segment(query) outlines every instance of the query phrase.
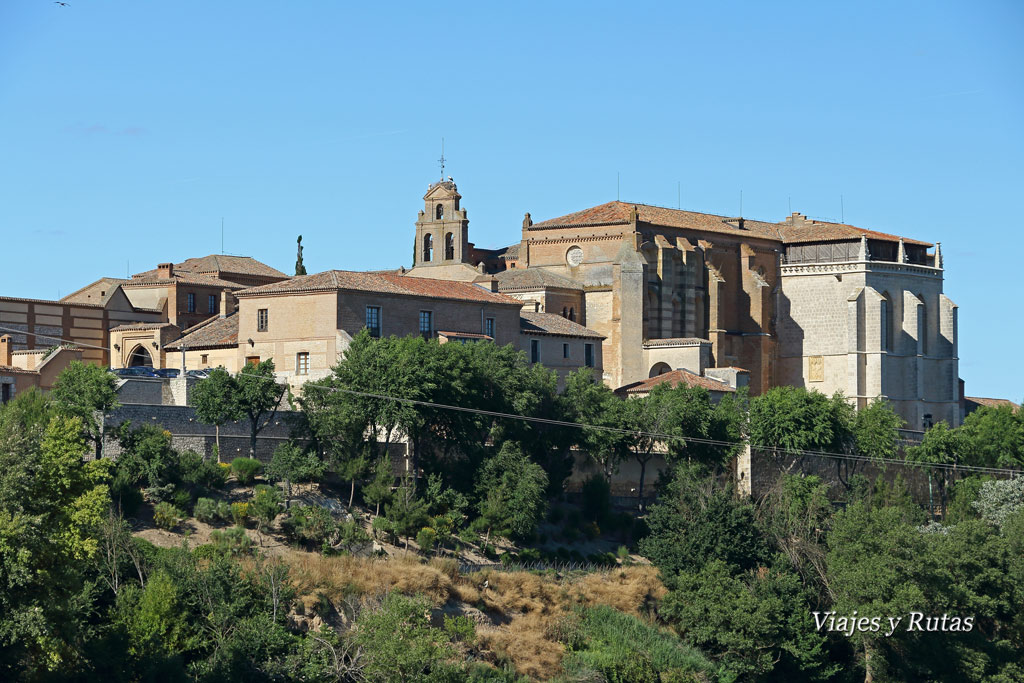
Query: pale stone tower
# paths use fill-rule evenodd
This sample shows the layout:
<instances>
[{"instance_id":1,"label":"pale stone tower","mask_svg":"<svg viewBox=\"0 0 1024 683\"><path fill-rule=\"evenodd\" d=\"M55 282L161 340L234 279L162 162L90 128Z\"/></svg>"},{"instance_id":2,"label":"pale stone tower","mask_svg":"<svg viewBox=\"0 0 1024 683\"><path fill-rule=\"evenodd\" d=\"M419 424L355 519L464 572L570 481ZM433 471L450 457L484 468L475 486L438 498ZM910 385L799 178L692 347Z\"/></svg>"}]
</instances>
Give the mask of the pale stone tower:
<instances>
[{"instance_id":1,"label":"pale stone tower","mask_svg":"<svg viewBox=\"0 0 1024 683\"><path fill-rule=\"evenodd\" d=\"M416 226L414 253L414 267L408 274L421 277L472 281L481 272L474 268L472 246L468 240L468 220L466 210L460 207L461 196L450 176L446 179L431 184L423 198L425 205L423 210L419 211Z\"/></svg>"}]
</instances>

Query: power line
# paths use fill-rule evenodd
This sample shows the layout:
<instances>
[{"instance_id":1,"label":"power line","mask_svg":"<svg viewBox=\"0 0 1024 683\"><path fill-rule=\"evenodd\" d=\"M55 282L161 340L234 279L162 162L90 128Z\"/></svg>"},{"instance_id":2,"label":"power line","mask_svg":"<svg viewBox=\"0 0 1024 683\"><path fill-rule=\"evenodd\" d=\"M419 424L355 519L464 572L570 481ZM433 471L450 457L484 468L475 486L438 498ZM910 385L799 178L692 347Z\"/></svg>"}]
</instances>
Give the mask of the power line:
<instances>
[{"instance_id":1,"label":"power line","mask_svg":"<svg viewBox=\"0 0 1024 683\"><path fill-rule=\"evenodd\" d=\"M642 436L664 441L686 441L711 445L732 447L744 445L748 442L710 439L698 437L669 435L628 429L507 413L373 393L307 382L303 387L343 393L382 400L387 400L414 405L472 413L507 419L511 419L572 428L597 430L629 436ZM1005 474L1013 476L1020 473L1012 469L941 463L910 462L893 458L879 458L856 454L844 454L804 449L790 449L750 444L751 449L768 452L774 455L807 456L914 467L938 469L952 471L956 470L990 474ZM35 334L0 326L0 330L7 330L101 350L105 348L44 335ZM243 371L234 374L270 381L277 383L276 378ZM135 381L161 381L154 378L139 379Z\"/></svg>"}]
</instances>

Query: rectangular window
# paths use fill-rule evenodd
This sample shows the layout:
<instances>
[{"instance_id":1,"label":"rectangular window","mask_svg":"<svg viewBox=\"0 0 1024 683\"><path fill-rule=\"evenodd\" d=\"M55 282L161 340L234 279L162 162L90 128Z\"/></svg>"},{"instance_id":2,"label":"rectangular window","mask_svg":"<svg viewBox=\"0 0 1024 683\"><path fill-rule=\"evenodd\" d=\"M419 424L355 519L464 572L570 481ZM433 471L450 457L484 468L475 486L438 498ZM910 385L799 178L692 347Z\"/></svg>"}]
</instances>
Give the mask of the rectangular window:
<instances>
[{"instance_id":1,"label":"rectangular window","mask_svg":"<svg viewBox=\"0 0 1024 683\"><path fill-rule=\"evenodd\" d=\"M296 374L303 375L308 374L309 366L309 356L308 352L299 352L296 357Z\"/></svg>"},{"instance_id":2,"label":"rectangular window","mask_svg":"<svg viewBox=\"0 0 1024 683\"><path fill-rule=\"evenodd\" d=\"M201 364L204 365L208 365L208 354L201 354Z\"/></svg>"},{"instance_id":3,"label":"rectangular window","mask_svg":"<svg viewBox=\"0 0 1024 683\"><path fill-rule=\"evenodd\" d=\"M539 363L541 359L540 354L540 341L536 339L531 339L531 362L535 363Z\"/></svg>"},{"instance_id":4,"label":"rectangular window","mask_svg":"<svg viewBox=\"0 0 1024 683\"><path fill-rule=\"evenodd\" d=\"M567 360L570 356L570 347L568 343L564 343L562 344L563 350L563 358Z\"/></svg>"},{"instance_id":5,"label":"rectangular window","mask_svg":"<svg viewBox=\"0 0 1024 683\"><path fill-rule=\"evenodd\" d=\"M192 313L196 313L196 299L194 293L187 293L187 312Z\"/></svg>"},{"instance_id":6,"label":"rectangular window","mask_svg":"<svg viewBox=\"0 0 1024 683\"><path fill-rule=\"evenodd\" d=\"M494 339L495 323L495 318L485 318L484 334Z\"/></svg>"},{"instance_id":7,"label":"rectangular window","mask_svg":"<svg viewBox=\"0 0 1024 683\"><path fill-rule=\"evenodd\" d=\"M5 404L11 400L12 394L11 390L13 385L8 383L5 383L0 386L0 403Z\"/></svg>"},{"instance_id":8,"label":"rectangular window","mask_svg":"<svg viewBox=\"0 0 1024 683\"><path fill-rule=\"evenodd\" d=\"M250 356L246 358L246 365L258 365L260 362L260 356Z\"/></svg>"},{"instance_id":9,"label":"rectangular window","mask_svg":"<svg viewBox=\"0 0 1024 683\"><path fill-rule=\"evenodd\" d=\"M217 296L212 294L208 296L208 313L217 313Z\"/></svg>"},{"instance_id":10,"label":"rectangular window","mask_svg":"<svg viewBox=\"0 0 1024 683\"><path fill-rule=\"evenodd\" d=\"M257 331L264 332L268 330L268 309L258 309L257 314Z\"/></svg>"},{"instance_id":11,"label":"rectangular window","mask_svg":"<svg viewBox=\"0 0 1024 683\"><path fill-rule=\"evenodd\" d=\"M366 306L365 320L365 324L371 336L377 338L381 337L381 308L378 306Z\"/></svg>"},{"instance_id":12,"label":"rectangular window","mask_svg":"<svg viewBox=\"0 0 1024 683\"><path fill-rule=\"evenodd\" d=\"M585 355L584 353L585 359L584 357L586 367L594 367L594 348L592 343L586 343L584 347Z\"/></svg>"},{"instance_id":13,"label":"rectangular window","mask_svg":"<svg viewBox=\"0 0 1024 683\"><path fill-rule=\"evenodd\" d=\"M433 330L432 311L420 311L419 316L419 330L421 335L425 338L430 338Z\"/></svg>"}]
</instances>

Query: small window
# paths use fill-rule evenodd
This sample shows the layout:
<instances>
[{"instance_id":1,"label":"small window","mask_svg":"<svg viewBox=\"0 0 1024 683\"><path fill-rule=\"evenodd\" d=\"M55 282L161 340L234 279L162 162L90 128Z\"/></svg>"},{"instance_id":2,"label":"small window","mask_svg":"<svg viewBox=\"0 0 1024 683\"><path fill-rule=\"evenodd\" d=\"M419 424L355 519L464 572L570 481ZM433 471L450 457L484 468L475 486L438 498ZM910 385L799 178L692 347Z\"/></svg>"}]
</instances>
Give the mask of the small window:
<instances>
[{"instance_id":1,"label":"small window","mask_svg":"<svg viewBox=\"0 0 1024 683\"><path fill-rule=\"evenodd\" d=\"M258 365L260 362L260 356L250 356L246 358L246 365Z\"/></svg>"},{"instance_id":2,"label":"small window","mask_svg":"<svg viewBox=\"0 0 1024 683\"><path fill-rule=\"evenodd\" d=\"M531 339L531 363L539 363L541 359L540 348L540 341L536 339Z\"/></svg>"},{"instance_id":3,"label":"small window","mask_svg":"<svg viewBox=\"0 0 1024 683\"><path fill-rule=\"evenodd\" d=\"M296 357L296 374L300 375L304 375L308 374L309 366L309 356L308 352L299 352Z\"/></svg>"},{"instance_id":4,"label":"small window","mask_svg":"<svg viewBox=\"0 0 1024 683\"><path fill-rule=\"evenodd\" d=\"M586 367L594 367L594 346L590 343L586 343L584 346L584 354L585 358L584 359Z\"/></svg>"},{"instance_id":5,"label":"small window","mask_svg":"<svg viewBox=\"0 0 1024 683\"><path fill-rule=\"evenodd\" d=\"M381 308L378 306L366 306L365 313L365 325L371 337L378 338L381 336Z\"/></svg>"},{"instance_id":6,"label":"small window","mask_svg":"<svg viewBox=\"0 0 1024 683\"><path fill-rule=\"evenodd\" d=\"M258 309L257 314L257 331L264 332L268 330L268 321L269 323L268 309Z\"/></svg>"},{"instance_id":7,"label":"small window","mask_svg":"<svg viewBox=\"0 0 1024 683\"><path fill-rule=\"evenodd\" d=\"M208 296L208 313L217 313L217 296L212 294Z\"/></svg>"},{"instance_id":8,"label":"small window","mask_svg":"<svg viewBox=\"0 0 1024 683\"><path fill-rule=\"evenodd\" d=\"M485 323L484 334L494 339L495 329L495 318L486 318Z\"/></svg>"},{"instance_id":9,"label":"small window","mask_svg":"<svg viewBox=\"0 0 1024 683\"><path fill-rule=\"evenodd\" d=\"M200 361L202 365L208 365L208 354L201 354L201 359Z\"/></svg>"},{"instance_id":10,"label":"small window","mask_svg":"<svg viewBox=\"0 0 1024 683\"><path fill-rule=\"evenodd\" d=\"M567 342L562 344L563 350L563 358L566 359L570 358L570 346Z\"/></svg>"},{"instance_id":11,"label":"small window","mask_svg":"<svg viewBox=\"0 0 1024 683\"><path fill-rule=\"evenodd\" d=\"M575 312L574 307L570 307L569 312L568 318L571 322L576 320L576 316Z\"/></svg>"},{"instance_id":12,"label":"small window","mask_svg":"<svg viewBox=\"0 0 1024 683\"><path fill-rule=\"evenodd\" d=\"M187 312L192 313L196 313L196 299L194 293L187 293Z\"/></svg>"},{"instance_id":13,"label":"small window","mask_svg":"<svg viewBox=\"0 0 1024 683\"><path fill-rule=\"evenodd\" d=\"M432 311L420 311L419 316L419 330L421 335L425 338L431 338L433 330Z\"/></svg>"}]
</instances>

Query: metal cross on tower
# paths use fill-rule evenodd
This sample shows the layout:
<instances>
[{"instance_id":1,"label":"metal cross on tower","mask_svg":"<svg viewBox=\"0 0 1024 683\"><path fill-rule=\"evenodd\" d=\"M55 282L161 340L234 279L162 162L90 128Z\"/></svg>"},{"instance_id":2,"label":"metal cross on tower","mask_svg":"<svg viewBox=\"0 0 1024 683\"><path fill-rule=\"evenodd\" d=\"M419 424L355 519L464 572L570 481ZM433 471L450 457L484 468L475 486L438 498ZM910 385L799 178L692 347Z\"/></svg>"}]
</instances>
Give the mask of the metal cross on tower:
<instances>
[{"instance_id":1,"label":"metal cross on tower","mask_svg":"<svg viewBox=\"0 0 1024 683\"><path fill-rule=\"evenodd\" d=\"M445 165L444 148L444 138L442 138L442 152L441 156L439 160L441 171L441 177L442 182L444 179L444 169Z\"/></svg>"}]
</instances>

